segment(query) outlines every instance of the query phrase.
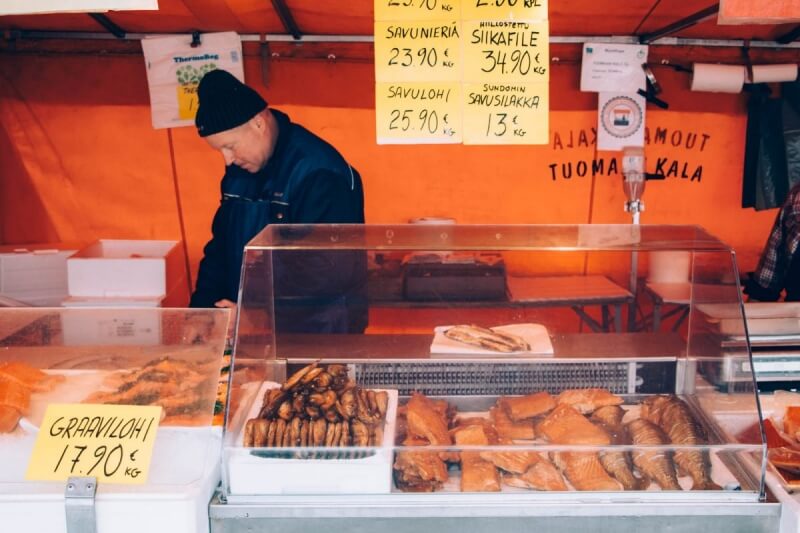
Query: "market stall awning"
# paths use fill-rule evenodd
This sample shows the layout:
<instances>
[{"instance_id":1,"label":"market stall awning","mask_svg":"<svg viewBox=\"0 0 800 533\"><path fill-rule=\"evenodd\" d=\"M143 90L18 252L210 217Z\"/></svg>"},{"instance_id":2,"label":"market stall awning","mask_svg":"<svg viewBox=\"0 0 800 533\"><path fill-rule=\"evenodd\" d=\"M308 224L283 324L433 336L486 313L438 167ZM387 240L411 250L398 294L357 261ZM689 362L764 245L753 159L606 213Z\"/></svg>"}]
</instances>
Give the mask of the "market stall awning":
<instances>
[{"instance_id":1,"label":"market stall awning","mask_svg":"<svg viewBox=\"0 0 800 533\"><path fill-rule=\"evenodd\" d=\"M373 35L373 0L349 0L345 2L331 0L159 0L159 11L134 11L106 12L100 17L79 13L14 16L0 17L0 29L8 34L15 31L82 32L109 32L106 20L125 33L177 33L223 31L234 31L244 34L331 35ZM659 0L628 0L624 2L608 0L563 0L550 2L551 36L640 36L657 32L681 22L688 22L669 36L696 39L752 40L771 41L792 34L795 24L743 25L718 25L715 13L699 18L693 16L713 11L718 4L708 0L685 0L681 2L663 2Z\"/></svg>"}]
</instances>

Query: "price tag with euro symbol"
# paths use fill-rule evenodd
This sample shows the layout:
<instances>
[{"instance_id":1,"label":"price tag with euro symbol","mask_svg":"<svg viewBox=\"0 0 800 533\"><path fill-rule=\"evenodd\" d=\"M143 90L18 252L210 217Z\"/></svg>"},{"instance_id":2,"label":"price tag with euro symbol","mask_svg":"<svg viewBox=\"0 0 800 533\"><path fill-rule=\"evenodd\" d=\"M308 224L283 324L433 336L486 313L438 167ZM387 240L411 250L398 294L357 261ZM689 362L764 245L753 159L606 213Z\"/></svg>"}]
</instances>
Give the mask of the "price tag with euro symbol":
<instances>
[{"instance_id":1,"label":"price tag with euro symbol","mask_svg":"<svg viewBox=\"0 0 800 533\"><path fill-rule=\"evenodd\" d=\"M377 140L379 144L428 143L450 144L462 142L461 107L461 83L377 83L376 91Z\"/></svg>"},{"instance_id":2,"label":"price tag with euro symbol","mask_svg":"<svg viewBox=\"0 0 800 533\"><path fill-rule=\"evenodd\" d=\"M50 404L45 414L28 465L25 479L62 481L71 476L91 476L110 483L133 484L144 484L147 478L162 408L157 406L108 405L86 404Z\"/></svg>"}]
</instances>

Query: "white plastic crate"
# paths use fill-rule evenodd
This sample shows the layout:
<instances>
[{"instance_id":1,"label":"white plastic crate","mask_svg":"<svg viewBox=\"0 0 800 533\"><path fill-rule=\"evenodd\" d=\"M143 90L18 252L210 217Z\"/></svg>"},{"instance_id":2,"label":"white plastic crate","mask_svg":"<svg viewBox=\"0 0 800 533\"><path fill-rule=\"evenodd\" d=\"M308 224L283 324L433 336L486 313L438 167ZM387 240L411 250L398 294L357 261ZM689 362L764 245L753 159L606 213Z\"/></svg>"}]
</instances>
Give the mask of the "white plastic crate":
<instances>
[{"instance_id":1,"label":"white plastic crate","mask_svg":"<svg viewBox=\"0 0 800 533\"><path fill-rule=\"evenodd\" d=\"M112 298L165 297L184 277L183 264L178 241L128 240L117 240L101 239L70 257L67 262L68 292L71 297L90 298Z\"/></svg>"},{"instance_id":2,"label":"white plastic crate","mask_svg":"<svg viewBox=\"0 0 800 533\"><path fill-rule=\"evenodd\" d=\"M15 299L32 305L43 306L58 306L60 302L67 294L67 258L73 254L75 250L61 250L51 249L30 251L26 247L16 251L0 252L0 293Z\"/></svg>"},{"instance_id":3,"label":"white plastic crate","mask_svg":"<svg viewBox=\"0 0 800 533\"><path fill-rule=\"evenodd\" d=\"M221 428L206 427L196 428L160 427L153 453L149 477L145 485L108 485L99 482L96 500L97 533L205 533L209 531L208 503L219 481ZM64 483L53 482L23 483L27 463L36 435L20 436L3 435L0 440L7 466L0 478L0 515L3 519L2 531L54 533L66 533Z\"/></svg>"},{"instance_id":4,"label":"white plastic crate","mask_svg":"<svg viewBox=\"0 0 800 533\"><path fill-rule=\"evenodd\" d=\"M161 315L156 309L150 309L158 307L159 301L155 299L151 305L135 307L130 302L104 306L114 308L112 312L95 301L93 305L88 305L84 307L96 307L96 310L87 310L79 315L68 313L62 314L62 323L64 344L69 346L94 345L156 345L161 343L161 334L162 330Z\"/></svg>"}]
</instances>

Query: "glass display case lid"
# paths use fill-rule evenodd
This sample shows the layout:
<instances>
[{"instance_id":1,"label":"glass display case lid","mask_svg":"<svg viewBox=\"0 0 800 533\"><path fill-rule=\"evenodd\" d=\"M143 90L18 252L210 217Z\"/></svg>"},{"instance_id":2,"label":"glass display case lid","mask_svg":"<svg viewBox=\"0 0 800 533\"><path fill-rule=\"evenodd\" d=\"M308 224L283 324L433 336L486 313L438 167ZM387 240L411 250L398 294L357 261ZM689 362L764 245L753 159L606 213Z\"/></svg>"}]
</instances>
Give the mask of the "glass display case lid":
<instances>
[{"instance_id":1,"label":"glass display case lid","mask_svg":"<svg viewBox=\"0 0 800 533\"><path fill-rule=\"evenodd\" d=\"M64 494L64 481L27 481L26 471L48 407L58 404L71 404L78 414L85 405L136 405L159 406L161 410L148 476L144 484L128 485L98 482L99 493L157 492L182 491L213 473L218 463L221 434L221 416L224 384L224 356L229 311L221 309L207 310L126 308L1 308L0 313L0 449L5 460L0 472L0 494ZM72 475L89 474L75 471Z\"/></svg>"},{"instance_id":2,"label":"glass display case lid","mask_svg":"<svg viewBox=\"0 0 800 533\"><path fill-rule=\"evenodd\" d=\"M699 226L679 225L634 225L626 224L604 225L600 224L582 225L475 225L453 224L431 225L376 225L325 224L321 225L269 225L248 243L245 249L325 249L438 250L554 250L677 250L694 251L731 250L728 246Z\"/></svg>"}]
</instances>

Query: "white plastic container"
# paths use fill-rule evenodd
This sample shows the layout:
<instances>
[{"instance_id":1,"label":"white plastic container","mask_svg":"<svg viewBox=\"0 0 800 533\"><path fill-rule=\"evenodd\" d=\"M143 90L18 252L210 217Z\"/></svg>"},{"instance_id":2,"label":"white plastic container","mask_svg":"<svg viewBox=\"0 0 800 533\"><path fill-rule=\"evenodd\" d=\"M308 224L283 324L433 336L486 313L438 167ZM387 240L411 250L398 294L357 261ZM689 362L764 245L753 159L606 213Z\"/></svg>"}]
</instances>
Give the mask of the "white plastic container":
<instances>
[{"instance_id":1,"label":"white plastic container","mask_svg":"<svg viewBox=\"0 0 800 533\"><path fill-rule=\"evenodd\" d=\"M393 445L392 441L395 431L398 397L396 390L387 390L389 397L382 445L370 456L358 458L299 459L295 458L261 457L252 454L255 448L226 449L227 473L230 485L230 495L301 494L387 494L391 492L392 478ZM321 455L330 452L333 456L340 450L343 456L348 453L348 448L319 448ZM257 417L261 402L255 402L246 419ZM278 385L267 383L262 386L257 397L262 399L268 387ZM282 448L263 449L280 453ZM243 434L239 434L237 442L243 442Z\"/></svg>"},{"instance_id":2,"label":"white plastic container","mask_svg":"<svg viewBox=\"0 0 800 533\"><path fill-rule=\"evenodd\" d=\"M130 302L120 303L116 306L110 305L105 307L115 307L114 312L110 313L95 301L85 305L69 305L65 302L65 307L97 307L97 309L88 309L79 315L68 313L64 314L61 319L62 323L64 344L69 346L84 345L155 345L161 343L162 335L161 315L152 311L151 307L158 307L159 300L153 300L147 305L135 306Z\"/></svg>"},{"instance_id":3,"label":"white plastic container","mask_svg":"<svg viewBox=\"0 0 800 533\"><path fill-rule=\"evenodd\" d=\"M67 258L73 254L75 250L61 250L51 249L31 251L25 248L18 251L0 252L0 293L28 304L38 306L58 306L60 302L68 293L67 284Z\"/></svg>"},{"instance_id":4,"label":"white plastic container","mask_svg":"<svg viewBox=\"0 0 800 533\"><path fill-rule=\"evenodd\" d=\"M160 428L154 447L148 482L140 486L99 484L95 501L97 533L206 533L209 529L207 506L219 481L221 428ZM0 478L0 516L3 522L2 532L66 533L64 483L54 482L23 482L29 456L36 436L6 436L0 440L4 456L4 470Z\"/></svg>"},{"instance_id":5,"label":"white plastic container","mask_svg":"<svg viewBox=\"0 0 800 533\"><path fill-rule=\"evenodd\" d=\"M125 240L112 240L102 239L81 250L67 260L68 293L71 297L90 298L115 298L164 297L184 279L181 253L177 241Z\"/></svg>"}]
</instances>

